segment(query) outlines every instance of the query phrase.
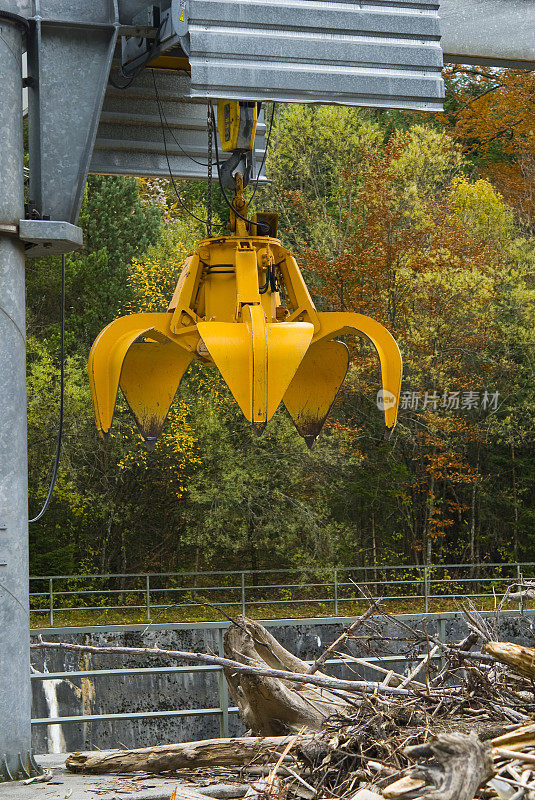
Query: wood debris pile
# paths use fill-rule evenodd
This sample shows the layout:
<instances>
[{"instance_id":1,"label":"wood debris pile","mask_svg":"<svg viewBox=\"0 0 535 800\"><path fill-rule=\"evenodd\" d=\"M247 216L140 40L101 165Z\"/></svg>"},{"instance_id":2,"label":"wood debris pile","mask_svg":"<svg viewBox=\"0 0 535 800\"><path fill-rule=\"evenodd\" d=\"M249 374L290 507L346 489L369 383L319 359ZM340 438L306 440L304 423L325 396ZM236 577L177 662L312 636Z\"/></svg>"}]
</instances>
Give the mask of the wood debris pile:
<instances>
[{"instance_id":1,"label":"wood debris pile","mask_svg":"<svg viewBox=\"0 0 535 800\"><path fill-rule=\"evenodd\" d=\"M239 616L226 634L224 657L145 648L145 654L222 664L229 688L229 692L249 730L248 736L108 753L75 753L67 758L67 767L74 771L106 773L141 771L172 774L189 783L188 791L178 788L176 798L195 800L195 788L211 782L235 787L225 796L285 800L535 800L535 649L498 640L498 612L491 624L472 608L462 608L470 631L463 641L445 644L429 631L424 620L412 626L386 612L374 601L367 612L346 629L311 666L290 653L259 623ZM397 670L387 669L373 656L374 641L382 653L395 652ZM102 648L41 642L34 646L106 651ZM369 647L367 658L355 656L355 640ZM379 617L387 620L389 635L376 623ZM131 648L110 648L114 652L130 652ZM342 664L346 678L327 673L339 673Z\"/></svg>"}]
</instances>

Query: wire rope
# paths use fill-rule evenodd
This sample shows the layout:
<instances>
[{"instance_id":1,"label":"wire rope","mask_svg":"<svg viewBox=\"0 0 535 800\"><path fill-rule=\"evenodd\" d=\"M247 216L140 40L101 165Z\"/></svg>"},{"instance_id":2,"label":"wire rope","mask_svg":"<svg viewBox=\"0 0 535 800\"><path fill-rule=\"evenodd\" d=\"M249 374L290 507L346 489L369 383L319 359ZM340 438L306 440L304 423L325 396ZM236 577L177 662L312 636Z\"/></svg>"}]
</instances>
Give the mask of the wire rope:
<instances>
[{"instance_id":1,"label":"wire rope","mask_svg":"<svg viewBox=\"0 0 535 800\"><path fill-rule=\"evenodd\" d=\"M151 70L153 82L157 100L157 103L161 126L163 141L165 157L172 186L178 201L183 210L194 219L208 228L208 220L199 217L189 210L180 195L173 175L169 157L165 132L165 128L162 115L158 90L155 79L153 70ZM223 228L227 227L224 225L218 225L217 227ZM215 137L216 145L216 152L217 150L217 137Z\"/></svg>"}]
</instances>

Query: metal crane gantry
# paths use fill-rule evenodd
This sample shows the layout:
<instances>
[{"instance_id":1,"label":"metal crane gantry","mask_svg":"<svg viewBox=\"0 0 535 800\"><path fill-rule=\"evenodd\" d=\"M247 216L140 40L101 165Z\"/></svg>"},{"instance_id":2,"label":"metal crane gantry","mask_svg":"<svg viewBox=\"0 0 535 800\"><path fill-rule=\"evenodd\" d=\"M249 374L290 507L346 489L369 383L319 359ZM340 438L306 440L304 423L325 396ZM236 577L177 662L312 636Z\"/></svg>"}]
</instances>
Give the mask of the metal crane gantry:
<instances>
[{"instance_id":1,"label":"metal crane gantry","mask_svg":"<svg viewBox=\"0 0 535 800\"><path fill-rule=\"evenodd\" d=\"M370 3L332 2L322 6L321 0L170 0L156 6L135 0L0 0L0 410L0 718L0 763L5 779L32 773L30 721L29 635L24 277L25 258L68 252L82 245L81 232L76 223L88 172L166 176L166 155L177 177L203 178L184 158L183 151L204 150L207 99L343 102L356 105L439 108L441 98L440 77L441 46L446 61L532 68L535 63L535 0L443 0L441 7L430 1L391 0L389 22ZM143 75L123 92L107 82L113 66L141 63L156 39L161 47L150 54L169 116L180 146L164 154L149 83ZM23 143L23 87L28 93L30 184L25 198ZM322 328L310 306L301 333L310 343ZM341 374L345 355L328 337L314 346L331 348L333 362ZM259 124L253 168L261 162L263 127ZM198 325L226 325L224 320L196 322L204 340L210 340L210 331ZM257 315L261 302L241 303L245 313ZM291 15L292 51L284 50ZM183 58L189 61L190 73L168 71L184 69ZM28 73L23 75L23 53L27 53ZM306 76L314 69L313 91ZM260 425L268 414L263 408Z\"/></svg>"}]
</instances>

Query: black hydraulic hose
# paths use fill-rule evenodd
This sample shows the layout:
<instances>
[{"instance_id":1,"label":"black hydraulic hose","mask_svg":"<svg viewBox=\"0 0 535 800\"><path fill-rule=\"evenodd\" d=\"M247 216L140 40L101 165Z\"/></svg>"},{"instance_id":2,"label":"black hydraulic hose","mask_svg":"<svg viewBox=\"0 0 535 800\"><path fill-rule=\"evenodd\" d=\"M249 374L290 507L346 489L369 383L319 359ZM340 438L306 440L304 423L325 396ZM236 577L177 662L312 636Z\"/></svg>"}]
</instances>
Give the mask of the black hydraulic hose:
<instances>
[{"instance_id":1,"label":"black hydraulic hose","mask_svg":"<svg viewBox=\"0 0 535 800\"><path fill-rule=\"evenodd\" d=\"M51 500L55 486L60 459L63 432L64 414L64 395L65 373L65 255L61 255L61 322L60 345L60 400L59 423L55 454L51 478L47 495L43 505L39 513L33 518L29 519L29 523L34 523L40 520L46 512Z\"/></svg>"}]
</instances>

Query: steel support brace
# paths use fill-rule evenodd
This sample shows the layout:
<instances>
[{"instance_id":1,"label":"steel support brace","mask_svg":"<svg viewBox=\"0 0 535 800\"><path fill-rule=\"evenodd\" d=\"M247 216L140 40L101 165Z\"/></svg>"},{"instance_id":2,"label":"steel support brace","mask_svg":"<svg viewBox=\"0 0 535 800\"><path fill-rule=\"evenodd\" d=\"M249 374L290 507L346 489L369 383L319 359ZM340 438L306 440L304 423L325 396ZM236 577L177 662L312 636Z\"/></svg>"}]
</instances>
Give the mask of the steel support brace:
<instances>
[{"instance_id":1,"label":"steel support brace","mask_svg":"<svg viewBox=\"0 0 535 800\"><path fill-rule=\"evenodd\" d=\"M33 771L29 756L31 746L30 730L31 702L29 659L28 530L26 413L24 243L8 231L24 216L23 168L22 67L24 25L9 12L18 10L3 7L0 11L0 74L2 78L2 113L0 121L0 454L0 516L5 527L0 540L0 585L0 753L4 778L20 777Z\"/></svg>"}]
</instances>

